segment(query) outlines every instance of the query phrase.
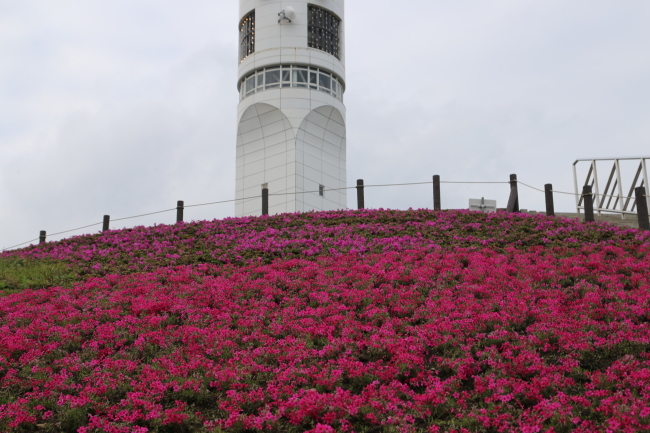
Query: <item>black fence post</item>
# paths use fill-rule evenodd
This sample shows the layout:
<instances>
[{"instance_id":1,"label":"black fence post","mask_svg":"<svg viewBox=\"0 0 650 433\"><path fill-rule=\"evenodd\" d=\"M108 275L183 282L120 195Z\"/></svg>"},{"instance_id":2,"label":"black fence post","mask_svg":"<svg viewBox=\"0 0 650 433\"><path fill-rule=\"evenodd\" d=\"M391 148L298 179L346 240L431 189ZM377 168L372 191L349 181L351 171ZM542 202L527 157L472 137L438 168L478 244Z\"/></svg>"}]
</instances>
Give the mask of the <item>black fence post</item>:
<instances>
[{"instance_id":1,"label":"black fence post","mask_svg":"<svg viewBox=\"0 0 650 433\"><path fill-rule=\"evenodd\" d=\"M553 195L552 184L546 184L545 187L546 215L549 216L555 216L554 207L554 200Z\"/></svg>"},{"instance_id":2,"label":"black fence post","mask_svg":"<svg viewBox=\"0 0 650 433\"><path fill-rule=\"evenodd\" d=\"M268 188L263 188L262 191L262 215L268 215L269 211L269 192Z\"/></svg>"},{"instance_id":3,"label":"black fence post","mask_svg":"<svg viewBox=\"0 0 650 433\"><path fill-rule=\"evenodd\" d=\"M650 225L648 213L648 208L646 196L646 192L645 187L637 187L635 190L639 228L645 230L650 230Z\"/></svg>"},{"instance_id":4,"label":"black fence post","mask_svg":"<svg viewBox=\"0 0 650 433\"><path fill-rule=\"evenodd\" d=\"M46 231L40 231L39 240L39 244L42 244L46 242Z\"/></svg>"},{"instance_id":5,"label":"black fence post","mask_svg":"<svg viewBox=\"0 0 650 433\"><path fill-rule=\"evenodd\" d=\"M510 174L510 194L507 206L507 212L519 212L520 208L519 209L518 193L517 174Z\"/></svg>"},{"instance_id":6,"label":"black fence post","mask_svg":"<svg viewBox=\"0 0 650 433\"><path fill-rule=\"evenodd\" d=\"M434 206L434 210L441 210L441 204L440 183L440 176L438 175L434 175L433 178L433 186Z\"/></svg>"},{"instance_id":7,"label":"black fence post","mask_svg":"<svg viewBox=\"0 0 650 433\"><path fill-rule=\"evenodd\" d=\"M358 179L356 189L357 187L357 198L358 210L365 209L364 187L364 183L363 179Z\"/></svg>"},{"instance_id":8,"label":"black fence post","mask_svg":"<svg viewBox=\"0 0 650 433\"><path fill-rule=\"evenodd\" d=\"M103 220L103 227L102 231L104 232L109 231L110 220L110 216L108 215L104 215Z\"/></svg>"},{"instance_id":9,"label":"black fence post","mask_svg":"<svg viewBox=\"0 0 650 433\"><path fill-rule=\"evenodd\" d=\"M176 222L183 222L184 220L184 201L177 201L177 215Z\"/></svg>"},{"instance_id":10,"label":"black fence post","mask_svg":"<svg viewBox=\"0 0 650 433\"><path fill-rule=\"evenodd\" d=\"M595 220L594 215L593 202L592 187L586 184L583 188L584 207L585 213L585 222L594 222Z\"/></svg>"}]
</instances>

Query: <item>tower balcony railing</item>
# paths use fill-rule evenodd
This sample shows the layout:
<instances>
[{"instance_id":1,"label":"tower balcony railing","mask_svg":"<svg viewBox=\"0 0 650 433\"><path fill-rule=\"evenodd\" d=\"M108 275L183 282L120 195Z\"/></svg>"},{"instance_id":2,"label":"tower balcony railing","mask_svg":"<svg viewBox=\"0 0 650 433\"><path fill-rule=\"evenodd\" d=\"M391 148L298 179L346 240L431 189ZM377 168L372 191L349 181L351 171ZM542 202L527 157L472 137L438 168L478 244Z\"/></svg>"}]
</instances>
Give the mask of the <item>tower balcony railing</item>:
<instances>
[{"instance_id":1,"label":"tower balcony railing","mask_svg":"<svg viewBox=\"0 0 650 433\"><path fill-rule=\"evenodd\" d=\"M296 65L277 65L258 69L241 79L239 83L240 101L253 94L272 89L289 88L300 88L320 91L329 94L342 101L343 97L344 87L340 78L335 74L320 68Z\"/></svg>"}]
</instances>

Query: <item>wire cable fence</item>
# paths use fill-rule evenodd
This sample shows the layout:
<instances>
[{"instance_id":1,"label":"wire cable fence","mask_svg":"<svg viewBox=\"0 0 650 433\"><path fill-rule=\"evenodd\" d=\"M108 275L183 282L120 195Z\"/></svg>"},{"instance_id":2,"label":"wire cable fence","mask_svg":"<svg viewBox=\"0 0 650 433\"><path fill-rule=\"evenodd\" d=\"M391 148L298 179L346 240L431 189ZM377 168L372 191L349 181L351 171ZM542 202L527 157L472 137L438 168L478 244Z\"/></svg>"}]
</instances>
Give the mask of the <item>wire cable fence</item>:
<instances>
[{"instance_id":1,"label":"wire cable fence","mask_svg":"<svg viewBox=\"0 0 650 433\"><path fill-rule=\"evenodd\" d=\"M551 184L546 184L544 190L517 180L516 175L511 175L510 181L495 181L491 182L481 181L442 181L439 176L434 176L432 181L383 184L376 184L364 185L363 180L358 180L356 186L337 188L325 188L317 190L275 193L270 194L267 187L262 189L262 195L189 205L185 205L183 201L178 201L177 207L154 212L119 218L110 219L108 215L104 216L104 221L72 229L50 234L41 231L39 238L34 239L2 249L3 252L15 249L39 241L44 244L47 236L51 237L70 233L97 226L103 225L103 231L109 231L109 222L125 221L160 214L177 211L177 223L183 221L183 210L187 208L194 208L222 204L241 202L247 202L254 200L262 200L262 215L268 215L268 203L269 197L287 196L295 196L307 194L320 194L330 191L357 190L357 209L365 208L364 188L378 188L423 185L433 185L434 193L434 210L441 210L440 202L440 184L448 184L487 185L510 184L510 195L506 212L519 212L518 199L518 184L546 194L546 214L550 216L555 215L552 195L555 193L579 197L586 201L585 212L585 221L593 221L593 194L590 186L585 185L582 195L553 189ZM648 209L646 201L639 198L648 198L643 187L638 187L635 201L639 202L638 210L640 229L648 225ZM600 197L617 197L619 196L601 194ZM589 201L592 207L590 212Z\"/></svg>"},{"instance_id":2,"label":"wire cable fence","mask_svg":"<svg viewBox=\"0 0 650 433\"><path fill-rule=\"evenodd\" d=\"M573 196L578 197L583 197L587 195L595 195L592 193L585 193L577 194L573 192L566 192L555 190L553 188L552 192L555 193ZM517 181L518 183L536 191L545 192L545 190L540 189L522 182L521 181ZM620 196L619 195L607 194L599 194L599 196L604 197L611 197L615 198ZM650 195L643 195L643 197L650 198Z\"/></svg>"}]
</instances>

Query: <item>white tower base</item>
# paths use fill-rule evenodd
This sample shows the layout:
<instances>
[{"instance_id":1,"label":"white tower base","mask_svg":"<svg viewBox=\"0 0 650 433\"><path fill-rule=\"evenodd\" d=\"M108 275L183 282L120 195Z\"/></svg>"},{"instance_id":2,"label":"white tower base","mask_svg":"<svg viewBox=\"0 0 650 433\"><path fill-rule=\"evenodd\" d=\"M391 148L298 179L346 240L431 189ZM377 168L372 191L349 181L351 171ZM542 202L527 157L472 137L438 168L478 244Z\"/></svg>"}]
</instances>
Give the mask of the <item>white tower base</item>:
<instances>
[{"instance_id":1,"label":"white tower base","mask_svg":"<svg viewBox=\"0 0 650 433\"><path fill-rule=\"evenodd\" d=\"M328 210L345 209L347 201L346 188L346 143L344 119L339 110L331 106L324 105L313 110L291 110L294 120L303 118L296 128L282 110L266 103L255 103L246 109L241 118L237 140L236 216L260 215L262 208L260 196L263 184L269 187L269 213L304 212L310 210Z\"/></svg>"}]
</instances>

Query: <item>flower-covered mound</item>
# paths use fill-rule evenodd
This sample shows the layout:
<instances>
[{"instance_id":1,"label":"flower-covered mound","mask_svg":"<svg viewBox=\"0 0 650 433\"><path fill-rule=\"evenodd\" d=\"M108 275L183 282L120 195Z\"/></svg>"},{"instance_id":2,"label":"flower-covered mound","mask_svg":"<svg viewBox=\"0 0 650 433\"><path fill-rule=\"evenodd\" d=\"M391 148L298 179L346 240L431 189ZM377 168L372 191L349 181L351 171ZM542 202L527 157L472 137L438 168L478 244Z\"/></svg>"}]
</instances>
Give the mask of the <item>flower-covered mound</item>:
<instances>
[{"instance_id":1,"label":"flower-covered mound","mask_svg":"<svg viewBox=\"0 0 650 433\"><path fill-rule=\"evenodd\" d=\"M0 431L17 432L337 432L650 432L650 237L646 232L537 216L420 211L337 212L236 219L117 231L33 247L6 255L36 260L46 258L63 261L79 273L75 287L53 287L24 291L0 298Z\"/></svg>"}]
</instances>

